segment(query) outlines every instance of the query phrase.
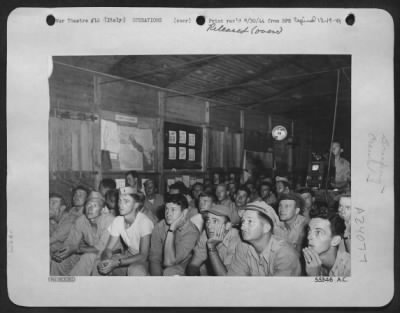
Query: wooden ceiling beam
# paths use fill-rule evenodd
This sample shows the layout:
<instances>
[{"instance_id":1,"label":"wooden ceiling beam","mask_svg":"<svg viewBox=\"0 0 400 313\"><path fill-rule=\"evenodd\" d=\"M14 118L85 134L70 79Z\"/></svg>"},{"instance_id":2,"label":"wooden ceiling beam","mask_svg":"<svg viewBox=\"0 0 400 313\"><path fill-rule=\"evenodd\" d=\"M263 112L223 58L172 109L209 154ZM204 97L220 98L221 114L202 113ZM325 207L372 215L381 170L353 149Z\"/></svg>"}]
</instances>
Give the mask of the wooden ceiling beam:
<instances>
[{"instance_id":1,"label":"wooden ceiling beam","mask_svg":"<svg viewBox=\"0 0 400 313\"><path fill-rule=\"evenodd\" d=\"M133 76L125 77L123 78L130 80L136 80L141 77L146 76L157 73L169 71L198 63L204 62L208 60L216 58L221 56L223 55L212 55L206 57L193 60L187 62L183 62L178 64L174 66L163 68L157 68L149 71L143 72ZM116 81L117 80L109 80L111 81L105 81L101 83L104 84ZM162 87L164 86L159 86Z\"/></svg>"},{"instance_id":2,"label":"wooden ceiling beam","mask_svg":"<svg viewBox=\"0 0 400 313\"><path fill-rule=\"evenodd\" d=\"M225 93L232 89L236 88L244 88L250 85L264 83L268 83L269 81L256 82L259 78L264 76L268 73L276 69L284 63L290 58L293 58L293 56L287 57L282 55L282 60L279 62L275 62L271 65L270 63L268 66L263 66L254 74L249 75L243 78L239 76L240 78L234 81L230 85L226 86L209 89L206 89L198 91L197 92L188 94L188 96L192 96L196 95L205 94L212 92L212 94L207 96L208 97L213 98L216 94Z\"/></svg>"},{"instance_id":3,"label":"wooden ceiling beam","mask_svg":"<svg viewBox=\"0 0 400 313\"><path fill-rule=\"evenodd\" d=\"M246 106L250 109L253 109L259 106L264 105L270 102L271 100L283 95L287 94L297 89L302 86L314 81L320 76L316 75L310 79L305 80L301 80L301 81L294 84L288 88L279 91L268 97L264 100L262 102L254 103L249 105L243 104L242 105Z\"/></svg>"}]
</instances>

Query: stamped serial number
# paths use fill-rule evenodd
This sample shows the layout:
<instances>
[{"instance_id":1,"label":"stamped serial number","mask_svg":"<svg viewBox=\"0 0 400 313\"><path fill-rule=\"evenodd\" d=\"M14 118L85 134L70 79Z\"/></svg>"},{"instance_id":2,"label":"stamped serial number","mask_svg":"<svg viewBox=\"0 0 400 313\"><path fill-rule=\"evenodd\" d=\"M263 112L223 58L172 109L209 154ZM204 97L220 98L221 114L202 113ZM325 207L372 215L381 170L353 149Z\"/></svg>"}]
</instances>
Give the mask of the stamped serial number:
<instances>
[{"instance_id":1,"label":"stamped serial number","mask_svg":"<svg viewBox=\"0 0 400 313\"><path fill-rule=\"evenodd\" d=\"M75 282L75 276L50 276L49 278L48 276L48 281L51 282Z\"/></svg>"},{"instance_id":2,"label":"stamped serial number","mask_svg":"<svg viewBox=\"0 0 400 313\"><path fill-rule=\"evenodd\" d=\"M314 282L330 283L339 282L348 282L347 277L338 277L320 276L316 276L314 280Z\"/></svg>"}]
</instances>

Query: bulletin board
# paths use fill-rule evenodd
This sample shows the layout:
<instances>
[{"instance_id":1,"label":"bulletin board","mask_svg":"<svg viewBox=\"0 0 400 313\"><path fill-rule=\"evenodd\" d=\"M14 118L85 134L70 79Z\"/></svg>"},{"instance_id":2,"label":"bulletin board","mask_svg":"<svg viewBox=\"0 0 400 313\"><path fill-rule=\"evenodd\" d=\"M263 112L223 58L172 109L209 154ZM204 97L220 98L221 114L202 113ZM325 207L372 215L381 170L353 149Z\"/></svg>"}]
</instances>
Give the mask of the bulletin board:
<instances>
[{"instance_id":1,"label":"bulletin board","mask_svg":"<svg viewBox=\"0 0 400 313\"><path fill-rule=\"evenodd\" d=\"M164 122L164 169L201 169L203 131L201 127L191 126L169 122Z\"/></svg>"},{"instance_id":2,"label":"bulletin board","mask_svg":"<svg viewBox=\"0 0 400 313\"><path fill-rule=\"evenodd\" d=\"M103 171L126 171L130 170L143 171L154 171L156 166L155 163L155 155L156 137L155 133L156 125L155 121L152 119L138 117L106 111L102 111L101 128L101 141L102 167Z\"/></svg>"}]
</instances>

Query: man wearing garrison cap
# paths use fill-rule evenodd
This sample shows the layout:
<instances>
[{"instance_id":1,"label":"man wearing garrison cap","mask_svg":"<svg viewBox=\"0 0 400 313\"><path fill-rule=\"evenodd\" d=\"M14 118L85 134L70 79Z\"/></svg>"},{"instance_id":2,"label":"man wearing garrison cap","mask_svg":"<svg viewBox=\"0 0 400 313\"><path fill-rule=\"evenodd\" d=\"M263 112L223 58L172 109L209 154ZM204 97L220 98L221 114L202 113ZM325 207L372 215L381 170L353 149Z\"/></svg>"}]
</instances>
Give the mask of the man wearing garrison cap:
<instances>
[{"instance_id":1,"label":"man wearing garrison cap","mask_svg":"<svg viewBox=\"0 0 400 313\"><path fill-rule=\"evenodd\" d=\"M241 220L241 231L242 239L248 243L238 243L231 265L228 270L227 276L298 276L302 273L298 254L292 246L284 240L278 237L273 234L276 219L276 215L272 207L261 201L256 201L246 205Z\"/></svg>"},{"instance_id":2,"label":"man wearing garrison cap","mask_svg":"<svg viewBox=\"0 0 400 313\"><path fill-rule=\"evenodd\" d=\"M76 276L88 276L92 274L96 261L99 257L100 253L104 250L109 237L107 229L114 220L114 216L107 214L100 214L104 205L104 198L100 192L92 191L86 200L84 214L77 219L70 232L62 248L57 251L52 255L52 259L50 267L50 275L63 276L67 275Z\"/></svg>"},{"instance_id":3,"label":"man wearing garrison cap","mask_svg":"<svg viewBox=\"0 0 400 313\"><path fill-rule=\"evenodd\" d=\"M187 269L187 274L192 276L200 274L200 267L208 260L209 260L212 273L216 275L225 275L235 253L237 244L241 242L238 230L231 226L239 223L239 216L231 208L223 205L213 204L204 211L205 219L205 229L202 233L199 240L196 245L192 259Z\"/></svg>"}]
</instances>

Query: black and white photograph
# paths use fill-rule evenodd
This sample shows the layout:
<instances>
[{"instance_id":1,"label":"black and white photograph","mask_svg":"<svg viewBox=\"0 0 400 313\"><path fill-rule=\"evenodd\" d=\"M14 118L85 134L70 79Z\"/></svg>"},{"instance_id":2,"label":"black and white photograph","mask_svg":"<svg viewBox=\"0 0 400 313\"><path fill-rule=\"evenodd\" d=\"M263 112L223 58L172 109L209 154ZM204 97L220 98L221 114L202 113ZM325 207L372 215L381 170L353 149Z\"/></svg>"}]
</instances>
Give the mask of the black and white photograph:
<instances>
[{"instance_id":1,"label":"black and white photograph","mask_svg":"<svg viewBox=\"0 0 400 313\"><path fill-rule=\"evenodd\" d=\"M393 31L390 17L383 10L313 9L270 9L68 8L22 8L12 12L8 20L7 94L7 265L9 298L21 306L246 307L296 307L383 306L393 297L394 192L393 177L394 162ZM377 291L367 297L372 284Z\"/></svg>"},{"instance_id":2,"label":"black and white photograph","mask_svg":"<svg viewBox=\"0 0 400 313\"><path fill-rule=\"evenodd\" d=\"M287 276L351 277L351 55L133 55L128 56L56 56L52 58L53 70L49 80L50 91L49 142L49 174L50 276L56 276ZM202 147L196 147L195 134L186 131L185 125L196 126L203 135ZM173 171L164 168L163 150L168 150L168 159L183 165ZM192 169L184 165L195 160L195 148L200 151L201 169ZM177 131L164 131L164 122L177 123ZM115 179L125 180L124 187L116 188ZM183 177L203 177L203 183ZM219 174L219 182L211 181L215 172ZM174 183L166 189L167 179L175 179ZM176 146L179 152L178 157L174 156ZM127 117L117 120L116 115Z\"/></svg>"}]
</instances>

